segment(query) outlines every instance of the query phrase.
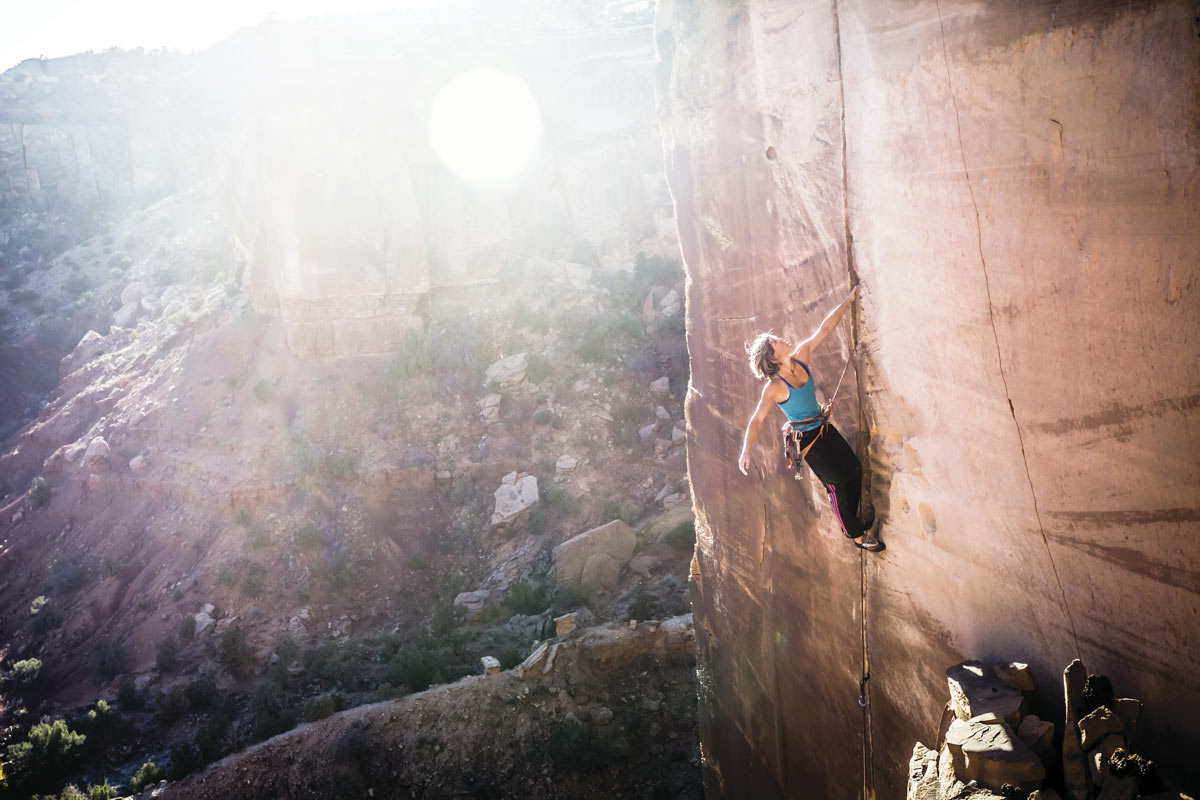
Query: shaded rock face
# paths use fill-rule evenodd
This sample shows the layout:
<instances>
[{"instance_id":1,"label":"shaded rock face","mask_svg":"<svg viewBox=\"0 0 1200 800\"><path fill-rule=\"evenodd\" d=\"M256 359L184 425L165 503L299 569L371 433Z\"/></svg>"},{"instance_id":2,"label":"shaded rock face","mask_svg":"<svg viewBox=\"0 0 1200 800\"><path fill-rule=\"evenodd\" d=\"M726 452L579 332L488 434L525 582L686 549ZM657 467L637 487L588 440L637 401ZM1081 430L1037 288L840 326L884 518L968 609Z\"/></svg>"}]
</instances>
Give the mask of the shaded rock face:
<instances>
[{"instance_id":1,"label":"shaded rock face","mask_svg":"<svg viewBox=\"0 0 1200 800\"><path fill-rule=\"evenodd\" d=\"M944 684L932 666L976 653L1009 651L1048 673L1080 654L1161 712L1143 731L1174 769L1195 770L1184 755L1196 745L1197 686L1173 686L1197 658L1197 555L1182 545L1198 533L1196 439L1200 383L1196 204L1200 53L1193 5L1163 2L1104 7L1076 2L1011 6L873 2L697 4L662 0L656 25L657 79L664 147L689 279L687 305L691 366L689 472L695 498L698 551L693 573L707 788L713 796L796 797L902 796L909 754L893 744L933 733ZM869 457L870 491L889 550L866 558L846 545L815 480L790 480L769 427L760 435L750 479L736 472L742 429L760 389L743 363L743 342L764 329L805 336L857 279L863 286L861 303L813 359L819 388L831 392L855 329L862 347L839 397L836 424ZM871 669L866 711L857 704L865 643Z\"/></svg>"},{"instance_id":2,"label":"shaded rock face","mask_svg":"<svg viewBox=\"0 0 1200 800\"><path fill-rule=\"evenodd\" d=\"M56 202L90 204L161 197L206 177L220 182L246 263L240 277L257 310L281 315L292 351L319 357L391 353L402 347L429 288L495 279L513 257L588 244L605 267L625 265L637 251L674 253L674 231L654 115L650 13L598 12L530 1L523 11L461 1L426 13L419 10L300 23L270 23L244 30L215 48L191 57L131 53L26 62L0 76L0 137L0 211ZM533 164L506 185L481 187L460 181L441 164L429 144L425 120L438 88L454 75L479 64L504 68L527 81L542 111L545 135Z\"/></svg>"}]
</instances>

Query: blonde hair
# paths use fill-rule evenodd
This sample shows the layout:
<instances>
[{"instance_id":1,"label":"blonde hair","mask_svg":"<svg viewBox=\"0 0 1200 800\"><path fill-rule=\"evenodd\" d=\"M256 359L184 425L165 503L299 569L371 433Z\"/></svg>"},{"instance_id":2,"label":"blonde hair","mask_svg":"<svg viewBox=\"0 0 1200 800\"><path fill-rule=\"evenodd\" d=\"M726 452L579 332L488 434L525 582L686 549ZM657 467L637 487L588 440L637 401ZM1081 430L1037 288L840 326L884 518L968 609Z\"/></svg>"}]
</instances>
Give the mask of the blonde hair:
<instances>
[{"instance_id":1,"label":"blonde hair","mask_svg":"<svg viewBox=\"0 0 1200 800\"><path fill-rule=\"evenodd\" d=\"M773 342L779 339L772 332L768 331L759 335L745 346L746 351L749 357L749 365L752 372L759 379L769 379L778 374L781 364L773 355Z\"/></svg>"}]
</instances>

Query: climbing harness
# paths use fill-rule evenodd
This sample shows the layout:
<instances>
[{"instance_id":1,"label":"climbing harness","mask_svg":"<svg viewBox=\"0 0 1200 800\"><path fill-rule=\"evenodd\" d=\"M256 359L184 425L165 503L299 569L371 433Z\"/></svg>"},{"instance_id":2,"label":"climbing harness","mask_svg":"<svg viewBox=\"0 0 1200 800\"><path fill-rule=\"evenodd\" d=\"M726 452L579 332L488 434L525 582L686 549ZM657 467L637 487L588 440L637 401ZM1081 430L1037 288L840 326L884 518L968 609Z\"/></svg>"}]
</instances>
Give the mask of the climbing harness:
<instances>
[{"instance_id":1,"label":"climbing harness","mask_svg":"<svg viewBox=\"0 0 1200 800\"><path fill-rule=\"evenodd\" d=\"M788 421L781 428L784 444L784 453L788 468L797 470L796 479L800 480L799 466L809 451L822 436L832 414L833 406L849 366L851 356L848 356L835 390L829 401L823 406L820 415L795 421ZM804 434L814 429L805 426L820 420L817 435L801 449L800 442Z\"/></svg>"}]
</instances>

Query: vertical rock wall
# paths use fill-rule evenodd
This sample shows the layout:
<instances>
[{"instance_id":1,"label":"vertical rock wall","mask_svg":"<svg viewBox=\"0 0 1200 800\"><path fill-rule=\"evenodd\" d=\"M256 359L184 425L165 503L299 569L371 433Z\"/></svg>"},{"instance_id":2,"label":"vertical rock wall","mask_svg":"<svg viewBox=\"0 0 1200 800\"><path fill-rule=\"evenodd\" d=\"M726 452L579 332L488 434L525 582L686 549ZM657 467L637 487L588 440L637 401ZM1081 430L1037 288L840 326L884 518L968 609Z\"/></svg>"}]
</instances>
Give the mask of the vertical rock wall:
<instances>
[{"instance_id":1,"label":"vertical rock wall","mask_svg":"<svg viewBox=\"0 0 1200 800\"><path fill-rule=\"evenodd\" d=\"M668 170L689 277L690 425L689 467L698 514L696 613L700 649L706 781L713 796L798 797L903 796L910 742L935 735L945 666L966 657L1025 659L1052 689L1059 666L1077 656L1146 701L1146 750L1177 772L1191 771L1200 691L1191 675L1200 652L1200 467L1199 313L1200 11L1193 3L898 3L871 1L705 3L660 0L656 30L658 97ZM869 425L873 496L890 549L864 559L840 537L814 480L793 481L783 470L772 425L764 427L750 479L735 469L741 434L759 389L745 366L742 343L761 329L808 333L858 277L865 289L859 308L815 360L818 385L831 392L856 327L860 349L838 402L837 422L848 436ZM869 704L857 705L864 652L870 664Z\"/></svg>"}]
</instances>

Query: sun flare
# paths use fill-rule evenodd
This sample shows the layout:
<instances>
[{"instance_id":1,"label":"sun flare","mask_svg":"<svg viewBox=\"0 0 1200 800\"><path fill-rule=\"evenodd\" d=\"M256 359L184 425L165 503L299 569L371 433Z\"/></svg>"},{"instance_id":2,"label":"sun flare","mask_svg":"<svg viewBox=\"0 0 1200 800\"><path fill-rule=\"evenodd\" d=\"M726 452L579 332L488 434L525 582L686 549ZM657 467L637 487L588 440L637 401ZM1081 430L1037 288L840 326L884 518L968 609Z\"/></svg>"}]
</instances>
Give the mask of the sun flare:
<instances>
[{"instance_id":1,"label":"sun flare","mask_svg":"<svg viewBox=\"0 0 1200 800\"><path fill-rule=\"evenodd\" d=\"M542 136L541 114L532 92L519 76L493 68L479 68L458 75L441 88L434 100L429 119L429 138L434 151L453 172L463 179L475 183L497 183L512 178L528 164L539 148Z\"/></svg>"}]
</instances>

